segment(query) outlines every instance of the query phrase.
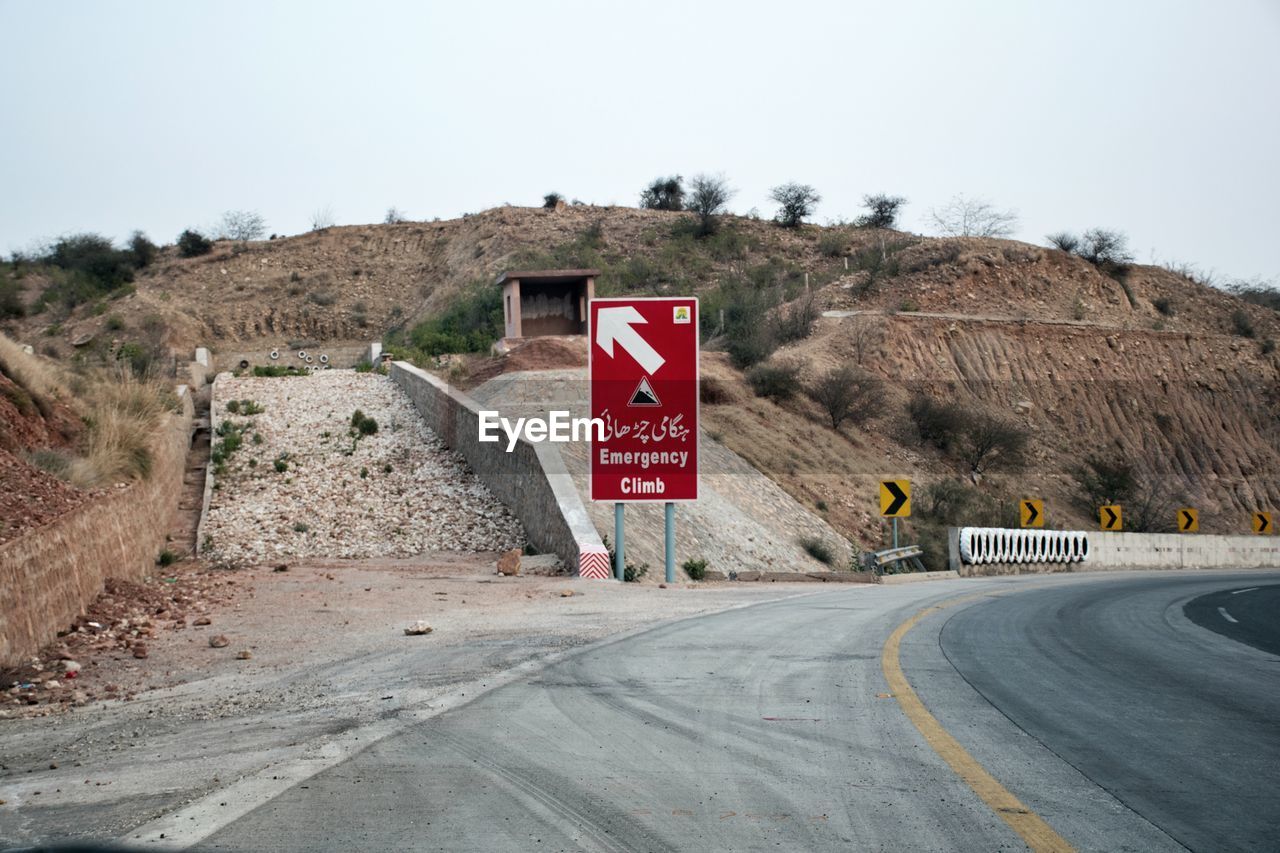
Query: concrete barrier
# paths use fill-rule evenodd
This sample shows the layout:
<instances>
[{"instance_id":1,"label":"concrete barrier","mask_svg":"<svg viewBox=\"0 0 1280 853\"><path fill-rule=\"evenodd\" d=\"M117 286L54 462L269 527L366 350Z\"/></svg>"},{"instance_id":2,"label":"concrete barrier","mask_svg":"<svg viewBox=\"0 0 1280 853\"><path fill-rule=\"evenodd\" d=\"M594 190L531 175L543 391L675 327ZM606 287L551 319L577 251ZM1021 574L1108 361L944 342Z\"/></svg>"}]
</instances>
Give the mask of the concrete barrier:
<instances>
[{"instance_id":1,"label":"concrete barrier","mask_svg":"<svg viewBox=\"0 0 1280 853\"><path fill-rule=\"evenodd\" d=\"M448 447L460 453L490 490L520 519L533 545L542 551L556 554L571 572L578 573L584 553L598 553L604 547L556 445L548 443L533 444L521 438L509 454L505 442L481 443L478 439L479 406L472 398L438 378L406 362L396 361L391 364L390 378L408 394L420 416Z\"/></svg>"},{"instance_id":2,"label":"concrete barrier","mask_svg":"<svg viewBox=\"0 0 1280 853\"><path fill-rule=\"evenodd\" d=\"M965 536L977 529L952 527L949 531L950 567L965 576L1030 573L1139 570L1144 569L1247 569L1280 567L1280 537L1200 534L1166 534L1063 531L1060 538L1077 544L1083 536L1084 558L1079 561L1032 562L1025 559L1026 551L1010 548L981 549L977 553ZM1023 531L982 529L981 537L1006 544Z\"/></svg>"},{"instance_id":3,"label":"concrete barrier","mask_svg":"<svg viewBox=\"0 0 1280 853\"><path fill-rule=\"evenodd\" d=\"M892 574L877 575L875 582L884 585L896 585L930 581L954 579L960 576L955 570L943 570L939 571L915 572L907 572Z\"/></svg>"}]
</instances>

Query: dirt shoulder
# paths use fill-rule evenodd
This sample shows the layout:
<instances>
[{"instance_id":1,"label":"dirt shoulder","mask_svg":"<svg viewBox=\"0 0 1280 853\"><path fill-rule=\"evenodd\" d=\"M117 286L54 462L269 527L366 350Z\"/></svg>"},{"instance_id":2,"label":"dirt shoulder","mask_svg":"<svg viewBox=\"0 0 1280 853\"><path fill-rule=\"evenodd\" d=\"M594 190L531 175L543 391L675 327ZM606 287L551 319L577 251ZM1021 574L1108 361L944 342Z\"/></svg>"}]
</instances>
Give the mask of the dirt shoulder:
<instances>
[{"instance_id":1,"label":"dirt shoulder","mask_svg":"<svg viewBox=\"0 0 1280 853\"><path fill-rule=\"evenodd\" d=\"M555 577L502 577L494 574L493 555L441 554L404 560L314 561L292 564L283 573L268 566L234 572L208 572L193 563L191 580L175 584L191 602L180 627L175 620L152 620L145 658L136 658L118 641L83 660L76 690L123 697L89 703L62 714L0 721L0 838L21 843L53 839L114 837L243 777L323 753L326 743L401 714L414 714L446 694L484 688L485 680L525 663L630 630L675 619L816 590L813 584L679 584L665 588ZM403 628L421 619L434 629L424 636L406 636Z\"/></svg>"}]
</instances>

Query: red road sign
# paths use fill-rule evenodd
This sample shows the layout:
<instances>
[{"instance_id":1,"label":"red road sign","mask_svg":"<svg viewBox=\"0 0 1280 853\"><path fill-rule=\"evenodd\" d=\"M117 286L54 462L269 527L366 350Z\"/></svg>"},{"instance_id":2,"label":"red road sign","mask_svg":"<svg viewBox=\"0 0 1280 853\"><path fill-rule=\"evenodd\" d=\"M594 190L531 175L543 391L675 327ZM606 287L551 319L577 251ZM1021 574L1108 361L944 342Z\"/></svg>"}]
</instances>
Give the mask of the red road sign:
<instances>
[{"instance_id":1,"label":"red road sign","mask_svg":"<svg viewBox=\"0 0 1280 853\"><path fill-rule=\"evenodd\" d=\"M671 502L696 500L698 491L699 319L696 297L592 299L589 309L589 366L592 417L604 421L604 441L593 440L591 450L590 499L597 501L622 502Z\"/></svg>"}]
</instances>

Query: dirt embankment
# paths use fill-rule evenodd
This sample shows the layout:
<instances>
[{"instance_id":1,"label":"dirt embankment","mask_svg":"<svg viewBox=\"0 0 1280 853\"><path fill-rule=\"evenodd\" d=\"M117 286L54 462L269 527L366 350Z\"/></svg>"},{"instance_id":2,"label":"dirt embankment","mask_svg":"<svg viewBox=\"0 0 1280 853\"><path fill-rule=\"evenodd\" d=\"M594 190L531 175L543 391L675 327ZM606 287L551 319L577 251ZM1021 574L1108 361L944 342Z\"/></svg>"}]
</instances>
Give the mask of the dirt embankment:
<instances>
[{"instance_id":1,"label":"dirt embankment","mask_svg":"<svg viewBox=\"0 0 1280 853\"><path fill-rule=\"evenodd\" d=\"M65 403L45 393L33 378L23 376L36 367L35 358L29 358L7 339L0 346L0 545L26 531L51 521L91 496L91 492L75 488L33 463L44 453L50 465L60 464L65 450L71 447L83 428L82 423Z\"/></svg>"}]
</instances>

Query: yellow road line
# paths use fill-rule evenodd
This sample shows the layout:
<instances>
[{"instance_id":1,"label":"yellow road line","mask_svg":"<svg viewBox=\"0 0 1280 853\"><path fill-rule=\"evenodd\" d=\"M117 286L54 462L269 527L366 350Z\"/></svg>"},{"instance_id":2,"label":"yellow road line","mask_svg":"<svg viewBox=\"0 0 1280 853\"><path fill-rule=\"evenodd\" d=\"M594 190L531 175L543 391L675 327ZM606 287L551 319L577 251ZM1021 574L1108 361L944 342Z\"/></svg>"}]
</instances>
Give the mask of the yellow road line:
<instances>
[{"instance_id":1,"label":"yellow road line","mask_svg":"<svg viewBox=\"0 0 1280 853\"><path fill-rule=\"evenodd\" d=\"M1066 853L1075 849L1000 783L953 737L925 707L908 681L901 667L899 653L901 640L920 620L935 612L984 597L980 594L961 597L920 611L897 627L887 641L882 651L881 666L891 691L906 715L933 749L980 798L1021 837L1032 851L1050 851Z\"/></svg>"}]
</instances>

